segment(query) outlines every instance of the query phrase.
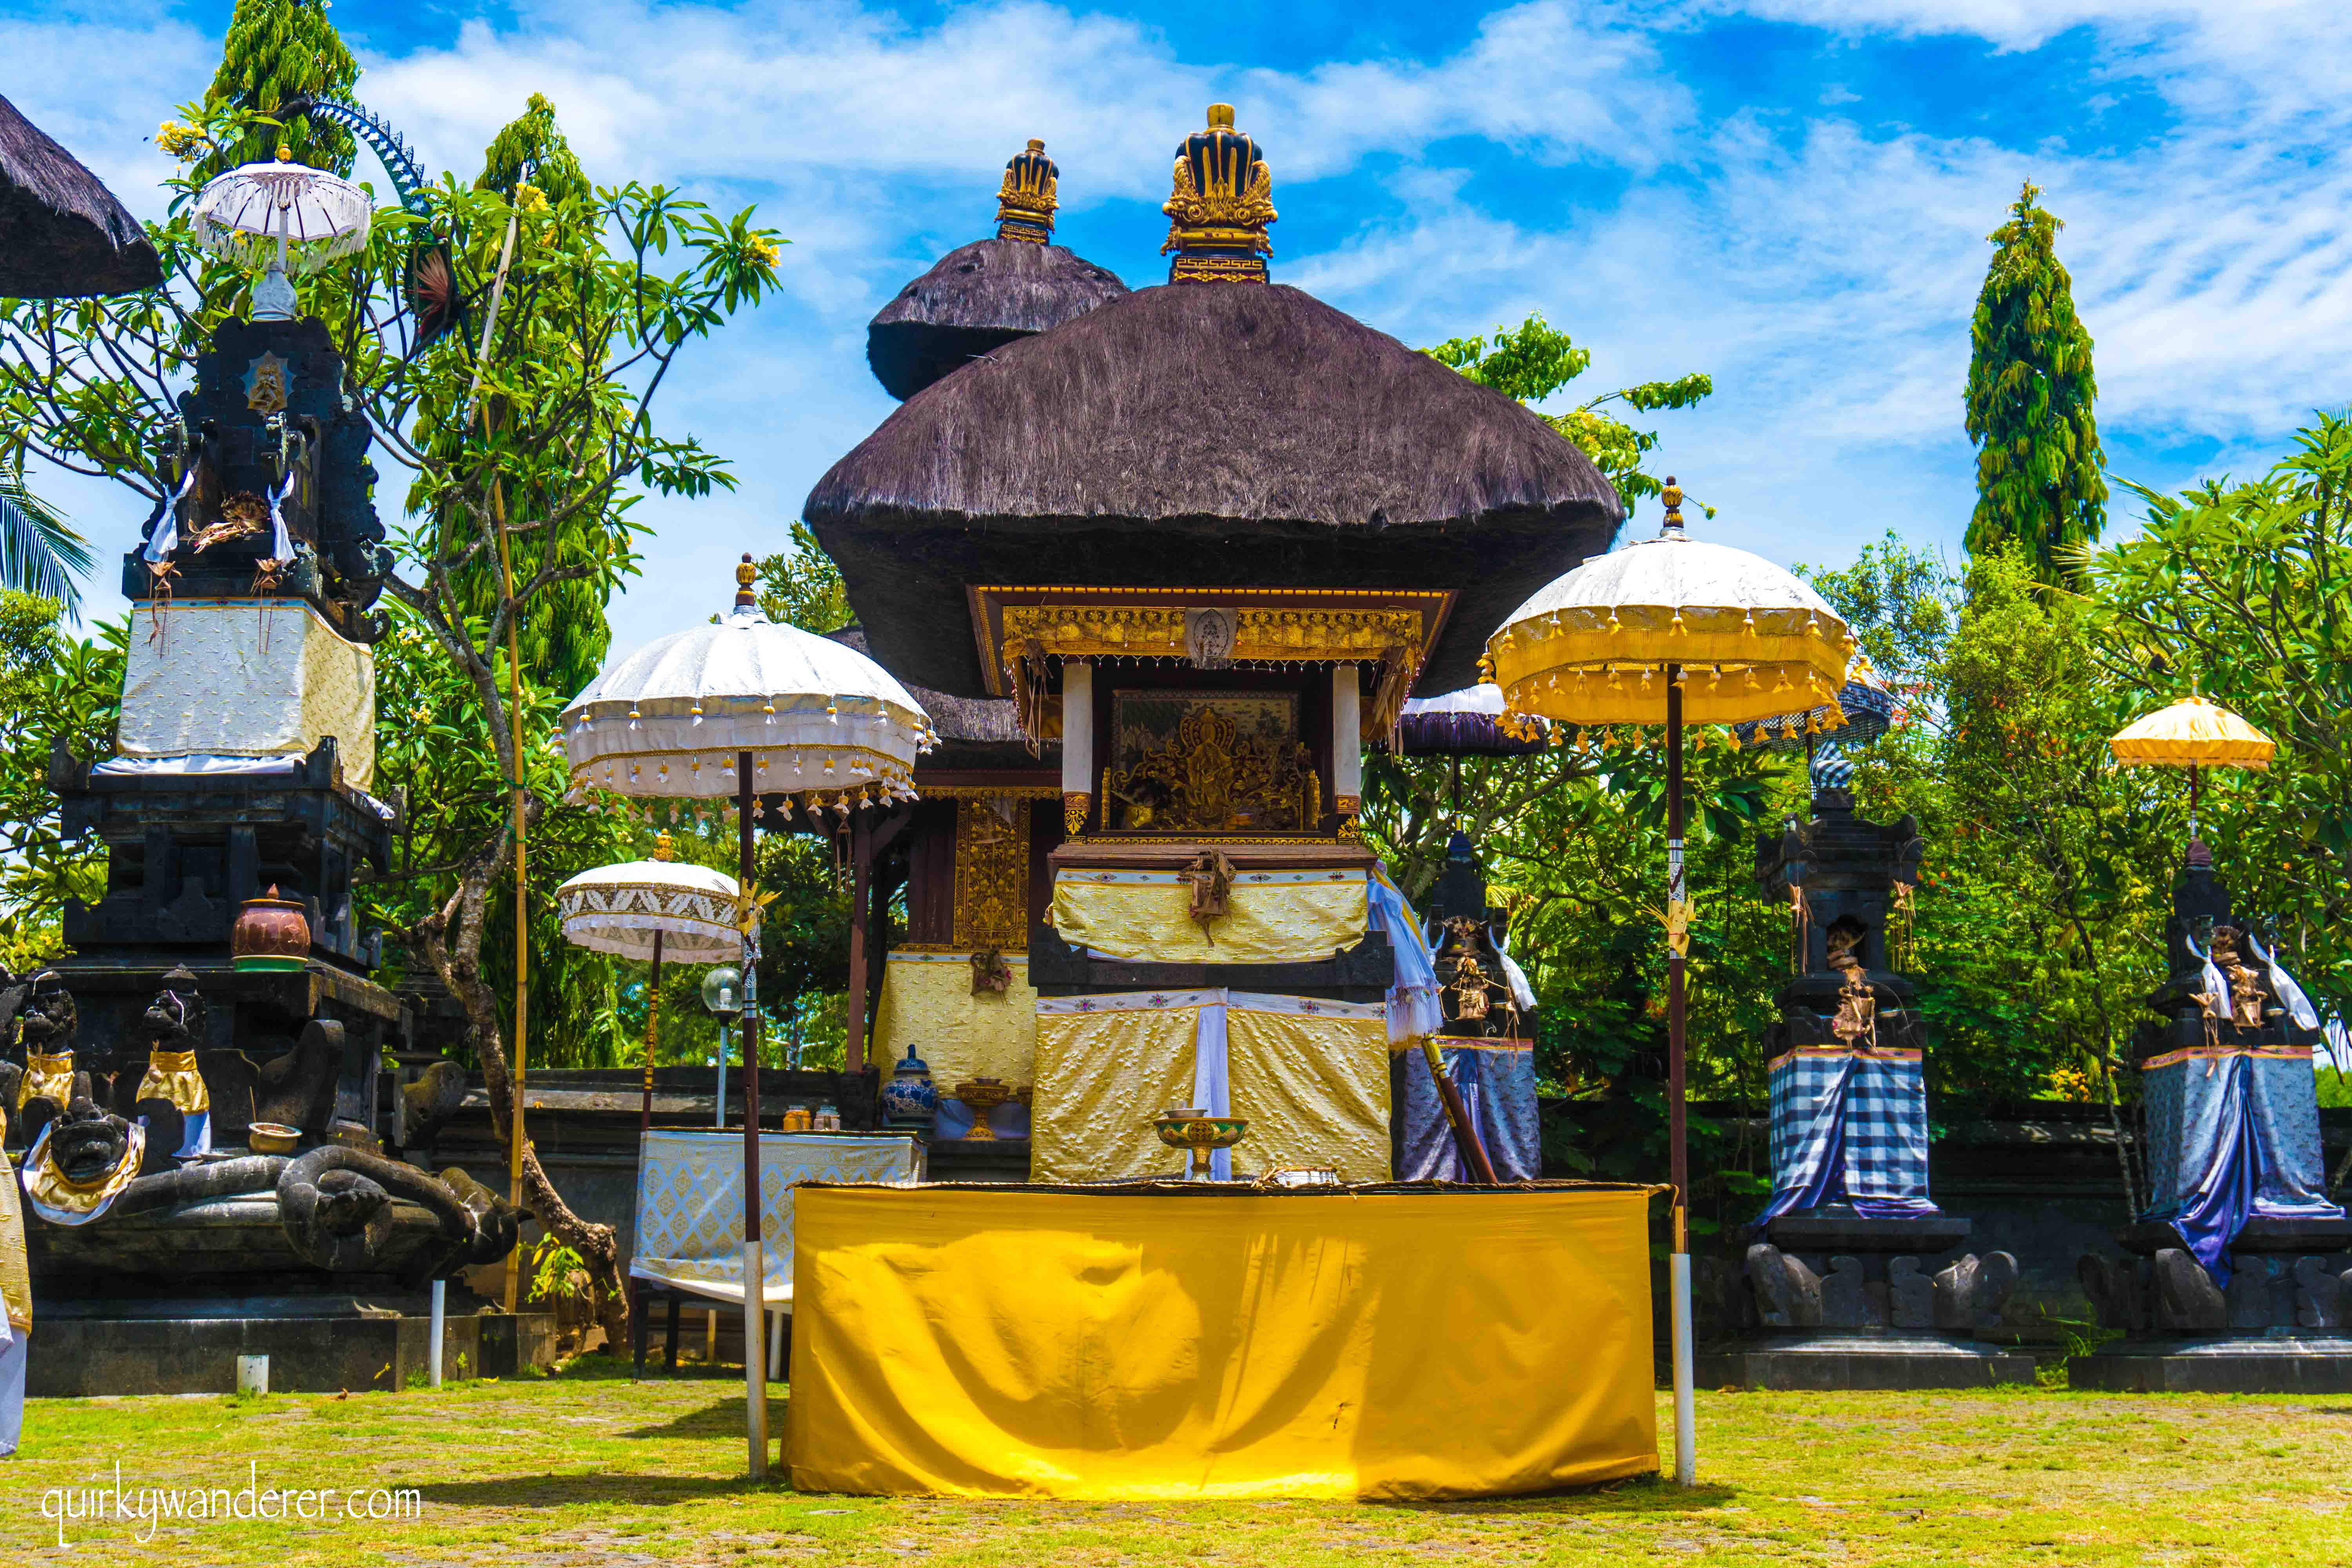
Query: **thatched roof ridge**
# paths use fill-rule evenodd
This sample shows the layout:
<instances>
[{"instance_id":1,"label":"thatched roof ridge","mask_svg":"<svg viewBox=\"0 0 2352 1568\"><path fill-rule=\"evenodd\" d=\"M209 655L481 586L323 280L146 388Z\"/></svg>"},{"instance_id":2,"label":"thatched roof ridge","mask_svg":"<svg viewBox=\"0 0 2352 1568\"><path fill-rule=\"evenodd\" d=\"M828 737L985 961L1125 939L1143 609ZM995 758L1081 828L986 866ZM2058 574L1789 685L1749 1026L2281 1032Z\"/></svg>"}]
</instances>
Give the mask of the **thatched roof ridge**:
<instances>
[{"instance_id":1,"label":"thatched roof ridge","mask_svg":"<svg viewBox=\"0 0 2352 1568\"><path fill-rule=\"evenodd\" d=\"M962 590L967 582L1454 589L1462 595L1418 689L1434 693L1471 684L1483 639L1525 595L1610 543L1622 511L1616 490L1584 455L1528 409L1293 288L1239 284L1162 286L1134 292L1045 333L1009 343L913 397L817 482L804 514L836 563L881 658L927 684L972 695L984 691Z\"/></svg>"},{"instance_id":2,"label":"thatched roof ridge","mask_svg":"<svg viewBox=\"0 0 2352 1568\"><path fill-rule=\"evenodd\" d=\"M911 683L905 683L908 691L926 712L941 740L951 742L1022 743L1026 741L1018 720L1017 704L1010 700L962 698ZM864 630L856 622L825 636L872 658Z\"/></svg>"},{"instance_id":3,"label":"thatched roof ridge","mask_svg":"<svg viewBox=\"0 0 2352 1568\"><path fill-rule=\"evenodd\" d=\"M868 363L887 391L902 401L974 359L1022 336L1040 333L1129 292L1117 276L1060 247L1011 239L985 239L956 248L904 288L868 324Z\"/></svg>"},{"instance_id":4,"label":"thatched roof ridge","mask_svg":"<svg viewBox=\"0 0 2352 1568\"><path fill-rule=\"evenodd\" d=\"M17 298L68 298L123 293L153 287L162 282L161 263L141 224L88 169L0 96L0 296Z\"/></svg>"}]
</instances>

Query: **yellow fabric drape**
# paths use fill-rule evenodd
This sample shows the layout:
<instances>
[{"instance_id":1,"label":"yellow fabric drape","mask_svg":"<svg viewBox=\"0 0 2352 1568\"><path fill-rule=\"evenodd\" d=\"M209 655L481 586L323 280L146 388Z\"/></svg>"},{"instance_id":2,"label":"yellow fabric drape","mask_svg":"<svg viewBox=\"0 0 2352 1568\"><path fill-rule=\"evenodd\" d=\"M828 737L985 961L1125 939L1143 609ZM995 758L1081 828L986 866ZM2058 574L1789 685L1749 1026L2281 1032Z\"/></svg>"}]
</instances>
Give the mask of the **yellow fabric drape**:
<instances>
[{"instance_id":1,"label":"yellow fabric drape","mask_svg":"<svg viewBox=\"0 0 2352 1568\"><path fill-rule=\"evenodd\" d=\"M20 1334L28 1331L33 1321L25 1226L16 1175L4 1152L0 1154L0 1303L13 1330Z\"/></svg>"},{"instance_id":2,"label":"yellow fabric drape","mask_svg":"<svg viewBox=\"0 0 2352 1568\"><path fill-rule=\"evenodd\" d=\"M1160 1500L1274 1497L1431 1499L1510 1494L1591 1483L1657 1469L1645 1192L1544 1189L1507 1194L1157 1196L930 1189L810 1188L800 1195L793 1369L784 1455L801 1491Z\"/></svg>"},{"instance_id":3,"label":"yellow fabric drape","mask_svg":"<svg viewBox=\"0 0 2352 1568\"><path fill-rule=\"evenodd\" d=\"M52 1223L72 1226L87 1223L102 1215L123 1189L137 1177L145 1148L144 1124L133 1121L129 1128L124 1153L109 1171L87 1184L73 1183L53 1162L52 1134L58 1124L53 1121L28 1152L23 1176L24 1192L37 1214Z\"/></svg>"},{"instance_id":4,"label":"yellow fabric drape","mask_svg":"<svg viewBox=\"0 0 2352 1568\"><path fill-rule=\"evenodd\" d=\"M1261 963L1318 961L1363 941L1368 929L1368 892L1364 873L1255 873L1234 878L1226 915L1212 919L1206 931L1191 918L1192 888L1172 873L1066 871L1056 875L1052 921L1064 941L1115 958L1165 963Z\"/></svg>"},{"instance_id":5,"label":"yellow fabric drape","mask_svg":"<svg viewBox=\"0 0 2352 1568\"><path fill-rule=\"evenodd\" d=\"M1386 1180L1391 1173L1390 1072L1385 1016L1337 1016L1253 1008L1236 1000L1229 1008L1227 1022L1232 1114L1249 1120L1249 1131L1234 1152L1236 1174L1291 1166L1335 1166L1348 1182Z\"/></svg>"},{"instance_id":6,"label":"yellow fabric drape","mask_svg":"<svg viewBox=\"0 0 2352 1568\"><path fill-rule=\"evenodd\" d=\"M209 1110L209 1096L197 1066L195 1051L172 1052L151 1048L150 1060L135 1098L140 1100L154 1099L168 1100L178 1111L190 1114Z\"/></svg>"},{"instance_id":7,"label":"yellow fabric drape","mask_svg":"<svg viewBox=\"0 0 2352 1568\"><path fill-rule=\"evenodd\" d=\"M1170 1107L1192 1103L1199 1005L1178 1006L1046 1014L1036 1016L1036 1085L1031 1109L1032 1178L1041 1181L1100 1180L1173 1173L1184 1157L1160 1142L1150 1121Z\"/></svg>"},{"instance_id":8,"label":"yellow fabric drape","mask_svg":"<svg viewBox=\"0 0 2352 1568\"><path fill-rule=\"evenodd\" d=\"M20 1111L35 1098L49 1098L62 1109L70 1102L75 1058L70 1050L52 1055L28 1051L16 1099L16 1109Z\"/></svg>"},{"instance_id":9,"label":"yellow fabric drape","mask_svg":"<svg viewBox=\"0 0 2352 1568\"><path fill-rule=\"evenodd\" d=\"M1021 954L1005 954L1013 983L1004 993L971 993L969 954L892 953L887 965L875 1034L885 1062L902 1059L911 1044L929 1066L940 1096L952 1097L955 1084L980 1076L992 1076L1017 1088L1033 1084L1037 1041L1035 992L1028 983L1029 965Z\"/></svg>"}]
</instances>

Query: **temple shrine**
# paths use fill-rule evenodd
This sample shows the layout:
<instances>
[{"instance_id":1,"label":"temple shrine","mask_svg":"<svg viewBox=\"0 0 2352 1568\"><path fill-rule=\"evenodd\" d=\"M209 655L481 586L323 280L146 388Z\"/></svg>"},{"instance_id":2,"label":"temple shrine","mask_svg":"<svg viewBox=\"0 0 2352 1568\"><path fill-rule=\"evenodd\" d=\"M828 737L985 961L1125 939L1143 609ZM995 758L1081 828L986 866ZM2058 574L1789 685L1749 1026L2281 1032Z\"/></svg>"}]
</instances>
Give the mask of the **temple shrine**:
<instances>
[{"instance_id":1,"label":"temple shrine","mask_svg":"<svg viewBox=\"0 0 2352 1568\"><path fill-rule=\"evenodd\" d=\"M1169 1173L1176 1163L1151 1124L1173 1107L1247 1121L1240 1143L1216 1156L1217 1175L1297 1170L1360 1182L1396 1174L1391 1058L1438 1029L1522 1047L1529 1032L1500 982L1481 891L1436 935L1449 968L1359 833L1364 749L1391 743L1407 701L1472 686L1486 633L1532 590L1612 542L1622 514L1615 490L1583 454L1528 409L1269 276L1272 174L1260 147L1220 104L1178 150L1168 205L1169 284L1127 293L1049 246L1054 174L1035 146L1008 164L997 239L965 247L932 270L964 280L951 300L921 279L878 316L869 342L877 373L906 403L816 484L804 515L845 576L864 646L932 712L943 742L915 771L919 805L875 830L873 910L903 882L905 922L854 965L853 985L875 980L877 1054L927 1061L940 1093L935 1132L947 1141L1027 1138L1033 1180L1090 1182ZM1517 1142L1513 1174L1533 1175L1532 1126ZM864 1047L864 998L853 995L853 1049Z\"/></svg>"}]
</instances>

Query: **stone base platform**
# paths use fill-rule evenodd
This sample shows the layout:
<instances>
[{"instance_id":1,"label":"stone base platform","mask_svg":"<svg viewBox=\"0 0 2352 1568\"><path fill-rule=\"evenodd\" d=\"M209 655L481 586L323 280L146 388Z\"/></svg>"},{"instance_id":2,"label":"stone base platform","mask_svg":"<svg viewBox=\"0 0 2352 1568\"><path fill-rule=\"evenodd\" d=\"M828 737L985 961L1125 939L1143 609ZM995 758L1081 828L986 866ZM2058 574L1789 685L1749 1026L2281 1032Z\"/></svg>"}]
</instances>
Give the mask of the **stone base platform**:
<instances>
[{"instance_id":1,"label":"stone base platform","mask_svg":"<svg viewBox=\"0 0 2352 1568\"><path fill-rule=\"evenodd\" d=\"M422 1292L370 1297L334 1295L233 1299L45 1300L37 1303L28 1352L26 1394L34 1397L231 1393L236 1389L238 1355L267 1354L272 1393L401 1390L429 1370L430 1302ZM460 1308L454 1288L444 1323L444 1380L517 1375L522 1368L553 1363L557 1323L552 1312L485 1313Z\"/></svg>"},{"instance_id":2,"label":"stone base platform","mask_svg":"<svg viewBox=\"0 0 2352 1568\"><path fill-rule=\"evenodd\" d=\"M2034 1363L2030 1355L1958 1336L1924 1331L1864 1331L1767 1333L1697 1354L1695 1379L1701 1387L1828 1391L1979 1388L2002 1384L2032 1384Z\"/></svg>"},{"instance_id":3,"label":"stone base platform","mask_svg":"<svg viewBox=\"0 0 2352 1568\"><path fill-rule=\"evenodd\" d=\"M2150 1392L2334 1394L2352 1394L2352 1336L2340 1331L2273 1332L2200 1338L2158 1337L2126 1339L2068 1361L2070 1382L2074 1388L2122 1392Z\"/></svg>"}]
</instances>

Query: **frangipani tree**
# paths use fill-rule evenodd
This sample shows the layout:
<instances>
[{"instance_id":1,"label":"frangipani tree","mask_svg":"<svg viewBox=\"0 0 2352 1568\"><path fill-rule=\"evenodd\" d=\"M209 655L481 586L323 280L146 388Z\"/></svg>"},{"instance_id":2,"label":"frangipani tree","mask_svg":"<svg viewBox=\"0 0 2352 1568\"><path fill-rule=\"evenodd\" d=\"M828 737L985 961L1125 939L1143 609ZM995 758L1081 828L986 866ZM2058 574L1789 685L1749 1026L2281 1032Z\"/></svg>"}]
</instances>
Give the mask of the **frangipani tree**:
<instances>
[{"instance_id":1,"label":"frangipani tree","mask_svg":"<svg viewBox=\"0 0 2352 1568\"><path fill-rule=\"evenodd\" d=\"M378 507L404 495L412 526L394 530L400 564L383 590L400 633L437 655L469 714L452 726L481 746L476 776L497 786L416 792L409 831L433 847L409 858L405 879L373 889L372 910L464 1004L499 1128L513 1123L506 1019L483 960L493 889L513 863L516 834L557 811L566 780L548 722L560 699L509 666L515 629L564 584L588 584L602 595L637 571L635 505L647 493L698 497L733 484L723 459L655 426L651 410L682 355L773 284L779 240L743 212L727 219L663 186L631 184L549 196L534 188L472 189L447 176L418 204L458 258L459 286L478 307L502 272L504 302L487 338L480 308L468 327L419 345L404 281L415 215L381 208L366 250L299 283L299 310L326 322L348 368L348 393L373 426L380 461L405 470L405 486L378 481ZM194 246L189 209L209 163L250 141L259 116L241 108L189 106L171 142L190 167L169 182L169 216L149 228L164 267L164 287L121 300L0 300L0 449L22 449L75 472L115 479L153 505L168 493L155 446L214 327L244 309L251 276ZM526 1148L520 1152L522 1198L533 1215L584 1260L608 1336L626 1333L626 1303L612 1230L574 1215Z\"/></svg>"}]
</instances>

